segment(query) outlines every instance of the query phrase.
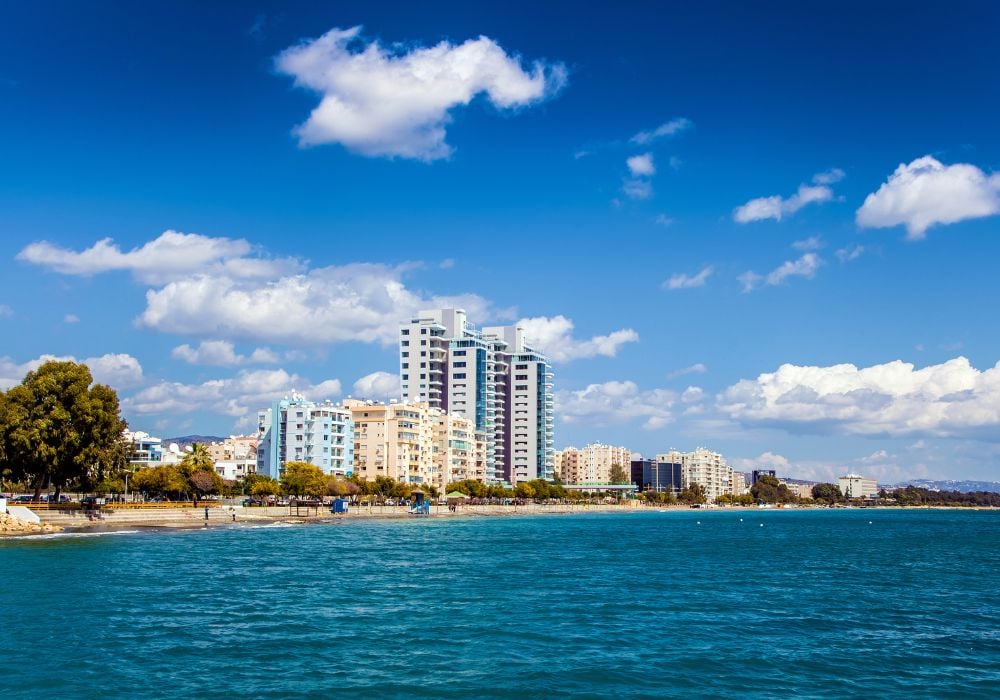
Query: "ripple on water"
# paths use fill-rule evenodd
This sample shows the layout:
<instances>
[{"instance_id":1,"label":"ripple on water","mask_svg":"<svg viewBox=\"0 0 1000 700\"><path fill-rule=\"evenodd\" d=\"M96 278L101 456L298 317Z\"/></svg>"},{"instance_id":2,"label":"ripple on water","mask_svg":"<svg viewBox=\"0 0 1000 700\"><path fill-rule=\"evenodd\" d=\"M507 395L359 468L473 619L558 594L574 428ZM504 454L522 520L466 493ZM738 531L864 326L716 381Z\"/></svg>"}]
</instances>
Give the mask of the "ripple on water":
<instances>
[{"instance_id":1,"label":"ripple on water","mask_svg":"<svg viewBox=\"0 0 1000 700\"><path fill-rule=\"evenodd\" d=\"M211 688L253 697L342 694L355 696L516 697L531 695L774 697L993 697L1000 682L1000 591L993 558L1000 542L1000 512L745 512L705 512L591 516L359 522L334 526L253 527L183 532L141 532L129 537L44 537L0 542L0 680L30 674L46 680L46 692L58 698L97 683L103 697L194 697ZM5 698L32 695L28 686L5 693Z\"/></svg>"}]
</instances>

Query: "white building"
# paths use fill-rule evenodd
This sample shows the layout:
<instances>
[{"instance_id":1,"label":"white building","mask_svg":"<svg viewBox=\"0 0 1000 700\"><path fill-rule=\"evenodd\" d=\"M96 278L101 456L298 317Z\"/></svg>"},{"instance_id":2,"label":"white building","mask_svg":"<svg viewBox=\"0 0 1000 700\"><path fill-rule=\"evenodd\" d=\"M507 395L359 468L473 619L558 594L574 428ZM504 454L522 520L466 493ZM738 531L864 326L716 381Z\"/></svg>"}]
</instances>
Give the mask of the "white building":
<instances>
[{"instance_id":1,"label":"white building","mask_svg":"<svg viewBox=\"0 0 1000 700\"><path fill-rule=\"evenodd\" d=\"M553 474L553 416L552 373L545 357L529 346L521 328L509 326L477 329L468 322L464 311L459 309L425 310L400 326L400 371L402 400L407 403L423 402L446 413L461 415L474 422L476 432L485 435L485 460L487 480L513 483L538 478L552 479Z\"/></svg>"},{"instance_id":2,"label":"white building","mask_svg":"<svg viewBox=\"0 0 1000 700\"><path fill-rule=\"evenodd\" d=\"M722 455L701 447L691 452L682 453L675 450L656 456L657 462L667 462L682 465L682 487L686 488L693 484L701 484L710 503L722 495L741 495L746 492L746 482L743 474L730 467Z\"/></svg>"},{"instance_id":3,"label":"white building","mask_svg":"<svg viewBox=\"0 0 1000 700\"><path fill-rule=\"evenodd\" d=\"M224 479L230 481L244 478L256 472L257 464L256 450L257 436L231 436L224 441L207 446L207 451L215 463L216 472Z\"/></svg>"},{"instance_id":4,"label":"white building","mask_svg":"<svg viewBox=\"0 0 1000 700\"><path fill-rule=\"evenodd\" d=\"M258 428L256 458L256 473L279 479L286 463L292 461L310 462L329 475L347 475L351 473L353 462L353 425L350 410L329 401L318 403L306 400L301 394L293 392L291 396L284 398L258 414Z\"/></svg>"},{"instance_id":5,"label":"white building","mask_svg":"<svg viewBox=\"0 0 1000 700\"><path fill-rule=\"evenodd\" d=\"M878 494L877 480L854 473L850 473L839 478L839 486L842 493L846 498L875 498Z\"/></svg>"}]
</instances>

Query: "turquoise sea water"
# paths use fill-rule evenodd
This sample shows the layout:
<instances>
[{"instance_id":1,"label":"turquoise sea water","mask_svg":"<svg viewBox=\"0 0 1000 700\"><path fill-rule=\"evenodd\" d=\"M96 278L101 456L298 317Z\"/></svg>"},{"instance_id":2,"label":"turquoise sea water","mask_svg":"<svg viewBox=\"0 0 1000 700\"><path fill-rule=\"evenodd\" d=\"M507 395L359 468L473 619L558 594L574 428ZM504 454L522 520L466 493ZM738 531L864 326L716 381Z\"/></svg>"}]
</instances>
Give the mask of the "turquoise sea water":
<instances>
[{"instance_id":1,"label":"turquoise sea water","mask_svg":"<svg viewBox=\"0 0 1000 700\"><path fill-rule=\"evenodd\" d=\"M529 696L986 698L1000 695L1000 511L685 512L381 522L0 540L0 696L9 697L322 697L326 696L515 697Z\"/></svg>"}]
</instances>

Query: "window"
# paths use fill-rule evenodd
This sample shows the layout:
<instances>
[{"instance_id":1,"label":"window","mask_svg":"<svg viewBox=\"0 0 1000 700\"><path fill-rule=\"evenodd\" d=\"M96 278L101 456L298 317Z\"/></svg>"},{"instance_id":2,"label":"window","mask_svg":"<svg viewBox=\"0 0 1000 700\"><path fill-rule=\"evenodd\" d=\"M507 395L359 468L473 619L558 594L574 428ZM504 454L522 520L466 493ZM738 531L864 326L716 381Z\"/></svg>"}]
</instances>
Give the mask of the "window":
<instances>
[{"instance_id":1,"label":"window","mask_svg":"<svg viewBox=\"0 0 1000 700\"><path fill-rule=\"evenodd\" d=\"M454 373L453 375L453 379L466 379L466 373Z\"/></svg>"},{"instance_id":2,"label":"window","mask_svg":"<svg viewBox=\"0 0 1000 700\"><path fill-rule=\"evenodd\" d=\"M528 369L528 365L526 364L518 364L515 366L515 370L526 370Z\"/></svg>"},{"instance_id":3,"label":"window","mask_svg":"<svg viewBox=\"0 0 1000 700\"><path fill-rule=\"evenodd\" d=\"M451 353L455 356L466 356L466 350L456 350Z\"/></svg>"},{"instance_id":4,"label":"window","mask_svg":"<svg viewBox=\"0 0 1000 700\"><path fill-rule=\"evenodd\" d=\"M404 369L408 369L409 363L402 363L402 368Z\"/></svg>"},{"instance_id":5,"label":"window","mask_svg":"<svg viewBox=\"0 0 1000 700\"><path fill-rule=\"evenodd\" d=\"M461 361L459 362L455 362L453 363L453 367L458 368L462 368L466 367L466 363L465 361Z\"/></svg>"},{"instance_id":6,"label":"window","mask_svg":"<svg viewBox=\"0 0 1000 700\"><path fill-rule=\"evenodd\" d=\"M528 386L526 385L516 385L515 388L516 391L526 391L528 390Z\"/></svg>"},{"instance_id":7,"label":"window","mask_svg":"<svg viewBox=\"0 0 1000 700\"><path fill-rule=\"evenodd\" d=\"M408 380L408 374L403 374L401 379L405 381Z\"/></svg>"},{"instance_id":8,"label":"window","mask_svg":"<svg viewBox=\"0 0 1000 700\"><path fill-rule=\"evenodd\" d=\"M401 335L409 335L409 329L401 329Z\"/></svg>"},{"instance_id":9,"label":"window","mask_svg":"<svg viewBox=\"0 0 1000 700\"><path fill-rule=\"evenodd\" d=\"M515 378L516 381L527 381L528 379L528 375L516 375Z\"/></svg>"},{"instance_id":10,"label":"window","mask_svg":"<svg viewBox=\"0 0 1000 700\"><path fill-rule=\"evenodd\" d=\"M407 358L409 357L409 353L404 351L401 354L402 357Z\"/></svg>"},{"instance_id":11,"label":"window","mask_svg":"<svg viewBox=\"0 0 1000 700\"><path fill-rule=\"evenodd\" d=\"M426 335L427 333L427 329L425 328L421 328L421 333L422 335Z\"/></svg>"},{"instance_id":12,"label":"window","mask_svg":"<svg viewBox=\"0 0 1000 700\"><path fill-rule=\"evenodd\" d=\"M420 373L420 379L426 379L426 374L422 373L421 375ZM420 385L423 386L425 385Z\"/></svg>"}]
</instances>

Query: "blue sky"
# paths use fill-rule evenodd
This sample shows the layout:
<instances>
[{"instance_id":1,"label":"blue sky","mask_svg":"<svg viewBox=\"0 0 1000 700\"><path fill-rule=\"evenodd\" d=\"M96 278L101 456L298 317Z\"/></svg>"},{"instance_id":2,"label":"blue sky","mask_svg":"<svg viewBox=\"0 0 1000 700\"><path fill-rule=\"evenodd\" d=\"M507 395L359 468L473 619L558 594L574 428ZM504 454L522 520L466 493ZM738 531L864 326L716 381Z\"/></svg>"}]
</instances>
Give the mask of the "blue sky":
<instances>
[{"instance_id":1,"label":"blue sky","mask_svg":"<svg viewBox=\"0 0 1000 700\"><path fill-rule=\"evenodd\" d=\"M392 339L396 319L434 303L461 303L481 323L524 321L555 361L558 396L556 447L598 439L646 453L708 445L741 467L769 464L792 476L826 478L850 468L890 481L915 477L1000 479L999 281L1000 139L995 41L1000 7L963 1L928 9L904 3L841 3L828 7L781 3L578 4L574 12L536 3L414 5L410 3L137 3L37 3L8 6L0 23L0 281L0 381L9 386L44 355L90 360L98 377L117 386L132 427L162 434L246 431L257 408L294 387L320 399L391 392L398 359Z\"/></svg>"}]
</instances>

